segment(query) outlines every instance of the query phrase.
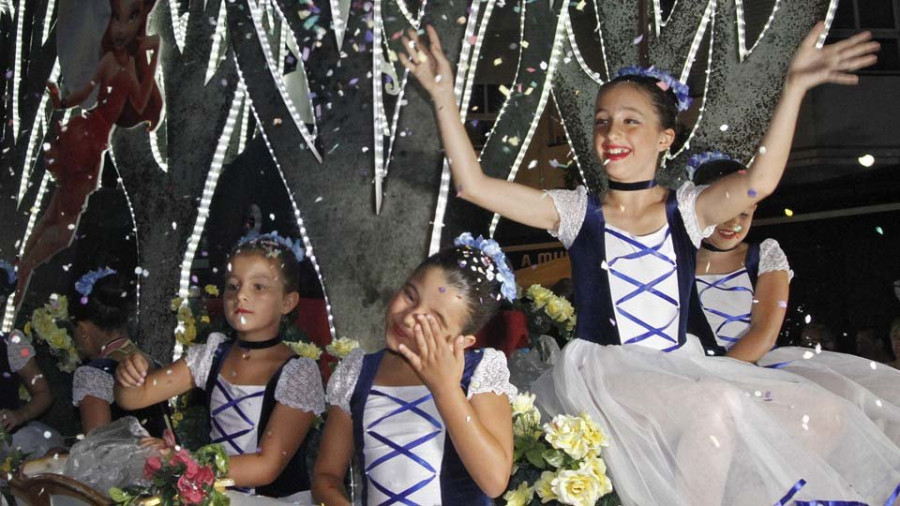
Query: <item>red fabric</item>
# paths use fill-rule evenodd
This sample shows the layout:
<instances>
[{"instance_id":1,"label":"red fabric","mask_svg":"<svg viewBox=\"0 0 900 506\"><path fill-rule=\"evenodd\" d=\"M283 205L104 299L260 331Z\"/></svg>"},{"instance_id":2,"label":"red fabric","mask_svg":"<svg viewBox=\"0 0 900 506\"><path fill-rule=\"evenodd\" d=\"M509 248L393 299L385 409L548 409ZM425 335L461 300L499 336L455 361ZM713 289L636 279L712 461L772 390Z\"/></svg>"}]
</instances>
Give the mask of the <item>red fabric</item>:
<instances>
[{"instance_id":1,"label":"red fabric","mask_svg":"<svg viewBox=\"0 0 900 506\"><path fill-rule=\"evenodd\" d=\"M526 315L522 312L517 310L502 310L480 331L476 335L476 348L491 347L502 351L509 357L516 349L529 347L529 335Z\"/></svg>"}]
</instances>

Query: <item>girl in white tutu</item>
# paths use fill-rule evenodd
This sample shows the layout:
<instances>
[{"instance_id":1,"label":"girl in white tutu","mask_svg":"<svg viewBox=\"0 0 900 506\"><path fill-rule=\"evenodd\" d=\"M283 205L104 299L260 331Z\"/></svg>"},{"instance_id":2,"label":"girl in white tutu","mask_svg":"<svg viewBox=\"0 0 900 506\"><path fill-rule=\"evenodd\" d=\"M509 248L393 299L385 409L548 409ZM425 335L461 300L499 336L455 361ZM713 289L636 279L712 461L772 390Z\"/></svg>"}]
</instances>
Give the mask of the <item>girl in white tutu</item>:
<instances>
[{"instance_id":1,"label":"girl in white tutu","mask_svg":"<svg viewBox=\"0 0 900 506\"><path fill-rule=\"evenodd\" d=\"M824 82L854 84L857 78L848 73L874 63L877 47L865 33L819 50L814 45L825 28L820 24L806 39L792 62L783 94L763 143L765 151L747 172L730 176L703 190L688 182L673 192L657 186L654 177L661 158L674 141L676 111L688 108L687 87L655 69L627 69L601 88L595 105L595 150L610 178L610 191L601 197L585 190L544 192L485 176L459 119L450 65L442 53L436 33L429 27L430 49L411 34L401 59L434 99L439 126L459 196L523 224L550 230L567 247L573 267L579 338L568 345L556 366L536 384L536 392L550 412L587 412L603 423L613 442L605 453L618 494L626 504L785 504L795 499L877 501L884 504L900 481L900 451L854 407L830 395L821 403L805 406L803 389L780 391L794 376L729 359L706 358L698 343L686 333L689 295L693 284L696 248L716 224L732 217L774 191L785 166L800 104L807 90Z\"/></svg>"},{"instance_id":2,"label":"girl in white tutu","mask_svg":"<svg viewBox=\"0 0 900 506\"><path fill-rule=\"evenodd\" d=\"M755 205L717 226L713 234L703 240L697 259L696 284L699 306L703 314L696 329L704 343L715 343L707 349L734 358L795 373L854 403L900 447L900 371L858 356L801 347L783 347L772 350L783 322L787 306L789 281L792 276L786 256L775 240L767 239L758 244L742 242L751 228ZM696 184L709 184L722 177L747 168L721 153L706 153L692 158L687 170Z\"/></svg>"}]
</instances>

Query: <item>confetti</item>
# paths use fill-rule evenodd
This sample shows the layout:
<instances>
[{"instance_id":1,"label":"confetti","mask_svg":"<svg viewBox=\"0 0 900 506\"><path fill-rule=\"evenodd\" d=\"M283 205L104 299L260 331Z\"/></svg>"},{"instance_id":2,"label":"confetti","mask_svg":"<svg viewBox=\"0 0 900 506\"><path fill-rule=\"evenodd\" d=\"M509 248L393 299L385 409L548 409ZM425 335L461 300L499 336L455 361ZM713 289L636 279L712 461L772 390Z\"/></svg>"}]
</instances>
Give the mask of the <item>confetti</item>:
<instances>
[{"instance_id":1,"label":"confetti","mask_svg":"<svg viewBox=\"0 0 900 506\"><path fill-rule=\"evenodd\" d=\"M811 315L807 314L804 319L805 323L807 324L811 323L812 319Z\"/></svg>"},{"instance_id":2,"label":"confetti","mask_svg":"<svg viewBox=\"0 0 900 506\"><path fill-rule=\"evenodd\" d=\"M884 232L882 228L883 227L877 226L876 225L875 230L878 234L883 236L884 234Z\"/></svg>"},{"instance_id":3,"label":"confetti","mask_svg":"<svg viewBox=\"0 0 900 506\"><path fill-rule=\"evenodd\" d=\"M710 435L709 437L713 444L716 448L720 448L720 444L718 440L714 435Z\"/></svg>"},{"instance_id":4,"label":"confetti","mask_svg":"<svg viewBox=\"0 0 900 506\"><path fill-rule=\"evenodd\" d=\"M644 37L644 35L642 34L638 36L633 40L633 45L637 45L640 44Z\"/></svg>"},{"instance_id":5,"label":"confetti","mask_svg":"<svg viewBox=\"0 0 900 506\"><path fill-rule=\"evenodd\" d=\"M877 368L877 363L873 361L871 361L870 364L870 366L872 370L876 370Z\"/></svg>"},{"instance_id":6,"label":"confetti","mask_svg":"<svg viewBox=\"0 0 900 506\"><path fill-rule=\"evenodd\" d=\"M52 433L49 431L45 431L43 434L43 435L45 439L49 439L52 437Z\"/></svg>"},{"instance_id":7,"label":"confetti","mask_svg":"<svg viewBox=\"0 0 900 506\"><path fill-rule=\"evenodd\" d=\"M581 11L583 11L586 5L586 1L584 0L580 0L576 6L575 5L576 10Z\"/></svg>"},{"instance_id":8,"label":"confetti","mask_svg":"<svg viewBox=\"0 0 900 506\"><path fill-rule=\"evenodd\" d=\"M319 203L323 201L323 197L320 196L315 199L315 203Z\"/></svg>"},{"instance_id":9,"label":"confetti","mask_svg":"<svg viewBox=\"0 0 900 506\"><path fill-rule=\"evenodd\" d=\"M784 214L788 217L792 217L794 213L791 209L787 208L784 209Z\"/></svg>"},{"instance_id":10,"label":"confetti","mask_svg":"<svg viewBox=\"0 0 900 506\"><path fill-rule=\"evenodd\" d=\"M752 198L756 198L758 194L756 190L752 189L748 189L747 191L747 195Z\"/></svg>"},{"instance_id":11,"label":"confetti","mask_svg":"<svg viewBox=\"0 0 900 506\"><path fill-rule=\"evenodd\" d=\"M496 66L498 66L502 64L502 58L497 57L493 62L493 65Z\"/></svg>"},{"instance_id":12,"label":"confetti","mask_svg":"<svg viewBox=\"0 0 900 506\"><path fill-rule=\"evenodd\" d=\"M765 155L767 151L766 147L764 146L760 146L758 151L761 155Z\"/></svg>"},{"instance_id":13,"label":"confetti","mask_svg":"<svg viewBox=\"0 0 900 506\"><path fill-rule=\"evenodd\" d=\"M882 401L877 399L875 402L875 403L878 407L882 407L883 406Z\"/></svg>"},{"instance_id":14,"label":"confetti","mask_svg":"<svg viewBox=\"0 0 900 506\"><path fill-rule=\"evenodd\" d=\"M805 351L802 357L804 360L808 360L814 357L816 355L811 351Z\"/></svg>"},{"instance_id":15,"label":"confetti","mask_svg":"<svg viewBox=\"0 0 900 506\"><path fill-rule=\"evenodd\" d=\"M866 154L858 158L858 163L864 167L868 168L874 166L875 160L873 156L869 154Z\"/></svg>"}]
</instances>

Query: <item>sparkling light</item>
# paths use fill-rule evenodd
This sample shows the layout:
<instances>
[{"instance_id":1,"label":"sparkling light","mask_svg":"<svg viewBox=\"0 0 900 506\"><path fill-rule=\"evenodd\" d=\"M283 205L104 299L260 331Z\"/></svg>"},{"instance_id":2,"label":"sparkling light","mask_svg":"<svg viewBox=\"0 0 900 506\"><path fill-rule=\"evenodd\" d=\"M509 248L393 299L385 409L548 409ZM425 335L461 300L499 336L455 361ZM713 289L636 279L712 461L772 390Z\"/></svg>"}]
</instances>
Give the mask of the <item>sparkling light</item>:
<instances>
[{"instance_id":1,"label":"sparkling light","mask_svg":"<svg viewBox=\"0 0 900 506\"><path fill-rule=\"evenodd\" d=\"M827 36L834 19L838 5L838 0L830 0L829 6L826 15L824 23L825 23L825 30L820 37L817 42L816 46L819 50L824 46Z\"/></svg>"},{"instance_id":2,"label":"sparkling light","mask_svg":"<svg viewBox=\"0 0 900 506\"><path fill-rule=\"evenodd\" d=\"M55 7L56 0L49 0L46 8L45 17L43 24L42 45L46 44L50 33L53 20L52 18Z\"/></svg>"},{"instance_id":3,"label":"sparkling light","mask_svg":"<svg viewBox=\"0 0 900 506\"><path fill-rule=\"evenodd\" d=\"M167 160L167 155L162 153L159 147L158 138L159 133L162 129L161 126L164 122L166 125L166 132L168 132L168 126L164 109L161 113L161 119L155 130L148 133L150 145L151 153L158 167L165 173L168 171ZM164 80L162 70L162 66L157 66L155 77L157 85L160 91L161 96L165 98ZM165 106L165 102L163 99L163 109Z\"/></svg>"},{"instance_id":4,"label":"sparkling light","mask_svg":"<svg viewBox=\"0 0 900 506\"><path fill-rule=\"evenodd\" d=\"M746 46L746 25L745 21L743 0L735 0L737 21L738 44L740 61L742 61L755 49L771 26L780 5L780 0L775 0L772 11L763 28L753 45L748 49Z\"/></svg>"},{"instance_id":5,"label":"sparkling light","mask_svg":"<svg viewBox=\"0 0 900 506\"><path fill-rule=\"evenodd\" d=\"M709 0L697 31L690 47L680 78L681 82L686 83L696 58L697 53L708 28L709 31L709 49L707 57L707 69L698 117L689 135L680 149L674 154L666 155L666 159L673 159L690 147L691 140L694 136L702 123L710 81L709 76L712 67L715 32L715 14L717 7L717 0Z\"/></svg>"},{"instance_id":6,"label":"sparkling light","mask_svg":"<svg viewBox=\"0 0 900 506\"><path fill-rule=\"evenodd\" d=\"M659 0L654 0L653 4L654 10L654 18L655 34L659 36L662 27L666 27L665 26L671 18L675 11L678 5L678 1L674 1L668 17L664 21L662 18L662 12L661 5Z\"/></svg>"},{"instance_id":7,"label":"sparkling light","mask_svg":"<svg viewBox=\"0 0 900 506\"><path fill-rule=\"evenodd\" d=\"M44 138L47 133L45 118L52 113L52 110L48 110L49 98L49 92L45 89L38 107L31 130L28 132L29 138L27 145L17 198L17 208L21 206L22 201L25 197L33 168L34 162L36 162L35 150L39 148L43 151L42 146ZM58 58L56 59L49 80L55 82L58 78L60 70Z\"/></svg>"},{"instance_id":8,"label":"sparkling light","mask_svg":"<svg viewBox=\"0 0 900 506\"><path fill-rule=\"evenodd\" d=\"M189 8L184 15L179 15L180 9L180 0L169 0L168 3L170 10L172 25L175 37L176 45L179 51L183 53L185 44L186 34L186 27L189 20L190 10Z\"/></svg>"},{"instance_id":9,"label":"sparkling light","mask_svg":"<svg viewBox=\"0 0 900 506\"><path fill-rule=\"evenodd\" d=\"M226 14L226 7L220 3L218 8L219 10L217 17L216 25L212 40L212 44L204 83L208 85L210 81L219 67L224 52L223 43L225 42L227 25Z\"/></svg>"},{"instance_id":10,"label":"sparkling light","mask_svg":"<svg viewBox=\"0 0 900 506\"><path fill-rule=\"evenodd\" d=\"M12 116L13 138L16 139L19 133L20 119L19 106L20 108L19 91L20 82L23 80L22 71L22 50L23 42L22 38L23 34L26 0L20 0L16 13L17 18L15 48L13 76L12 77Z\"/></svg>"}]
</instances>

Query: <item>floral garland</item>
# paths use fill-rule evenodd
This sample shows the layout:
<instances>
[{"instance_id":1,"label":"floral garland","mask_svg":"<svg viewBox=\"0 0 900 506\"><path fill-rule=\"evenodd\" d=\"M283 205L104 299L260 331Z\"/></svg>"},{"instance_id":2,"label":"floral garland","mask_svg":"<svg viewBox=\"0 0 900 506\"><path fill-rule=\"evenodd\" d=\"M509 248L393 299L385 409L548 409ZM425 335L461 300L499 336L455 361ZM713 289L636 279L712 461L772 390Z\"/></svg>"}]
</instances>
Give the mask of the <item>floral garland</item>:
<instances>
[{"instance_id":1,"label":"floral garland","mask_svg":"<svg viewBox=\"0 0 900 506\"><path fill-rule=\"evenodd\" d=\"M177 506L188 505L215 506L230 504L229 498L225 494L225 488L234 484L227 477L229 458L220 444L206 445L192 454L184 448L177 448L166 455L148 458L144 467L144 478L150 481L150 486L130 486L123 489L114 487L109 490L109 495L115 504L130 506L136 504L160 504Z\"/></svg>"},{"instance_id":2,"label":"floral garland","mask_svg":"<svg viewBox=\"0 0 900 506\"><path fill-rule=\"evenodd\" d=\"M653 66L646 68L638 66L628 66L618 70L614 78L629 76L642 76L652 78L657 80L657 86L664 91L672 91L677 103L677 110L680 112L686 111L690 106L693 100L690 96L689 87L677 79L672 75L664 71Z\"/></svg>"},{"instance_id":3,"label":"floral garland","mask_svg":"<svg viewBox=\"0 0 900 506\"><path fill-rule=\"evenodd\" d=\"M198 286L192 286L189 291L189 295L185 298L179 297L174 298L170 304L170 310L176 313L177 323L175 334L176 340L183 346L187 348L195 344L198 335L205 334L211 322L206 306L208 297L216 297L220 294L217 286L209 284L205 286L202 293Z\"/></svg>"},{"instance_id":4,"label":"floral garland","mask_svg":"<svg viewBox=\"0 0 900 506\"><path fill-rule=\"evenodd\" d=\"M540 285L532 285L524 292L515 307L527 315L531 345L534 348L538 347L538 338L542 335L549 335L555 339L561 348L573 338L577 319L573 305L567 299L557 296L550 290Z\"/></svg>"},{"instance_id":5,"label":"floral garland","mask_svg":"<svg viewBox=\"0 0 900 506\"><path fill-rule=\"evenodd\" d=\"M584 506L620 504L608 476L605 462L601 457L602 448L608 446L607 436L587 413L577 416L561 414L555 417L548 423L541 425L541 414L534 405L535 395L524 393L516 396L511 402L513 417L514 445L514 465L512 478L503 499L508 506L519 506L543 504L549 503Z\"/></svg>"},{"instance_id":6,"label":"floral garland","mask_svg":"<svg viewBox=\"0 0 900 506\"><path fill-rule=\"evenodd\" d=\"M26 324L24 331L27 337L33 340L34 338L47 344L52 354L57 358L58 366L61 371L72 373L76 369L80 362L77 350L71 337L65 329L60 327L57 322L68 320L68 302L67 297L53 294L44 306L35 310L32 314L31 321Z\"/></svg>"},{"instance_id":7,"label":"floral garland","mask_svg":"<svg viewBox=\"0 0 900 506\"><path fill-rule=\"evenodd\" d=\"M490 280L497 279L501 284L501 296L511 302L516 299L517 293L514 273L511 268L505 254L496 240L486 239L481 236L474 238L471 233L465 232L454 240L454 245L467 247L480 250L486 257L490 259L490 263L486 265L484 270L476 265L469 265L472 269L482 273ZM461 266L466 265L462 261Z\"/></svg>"}]
</instances>

